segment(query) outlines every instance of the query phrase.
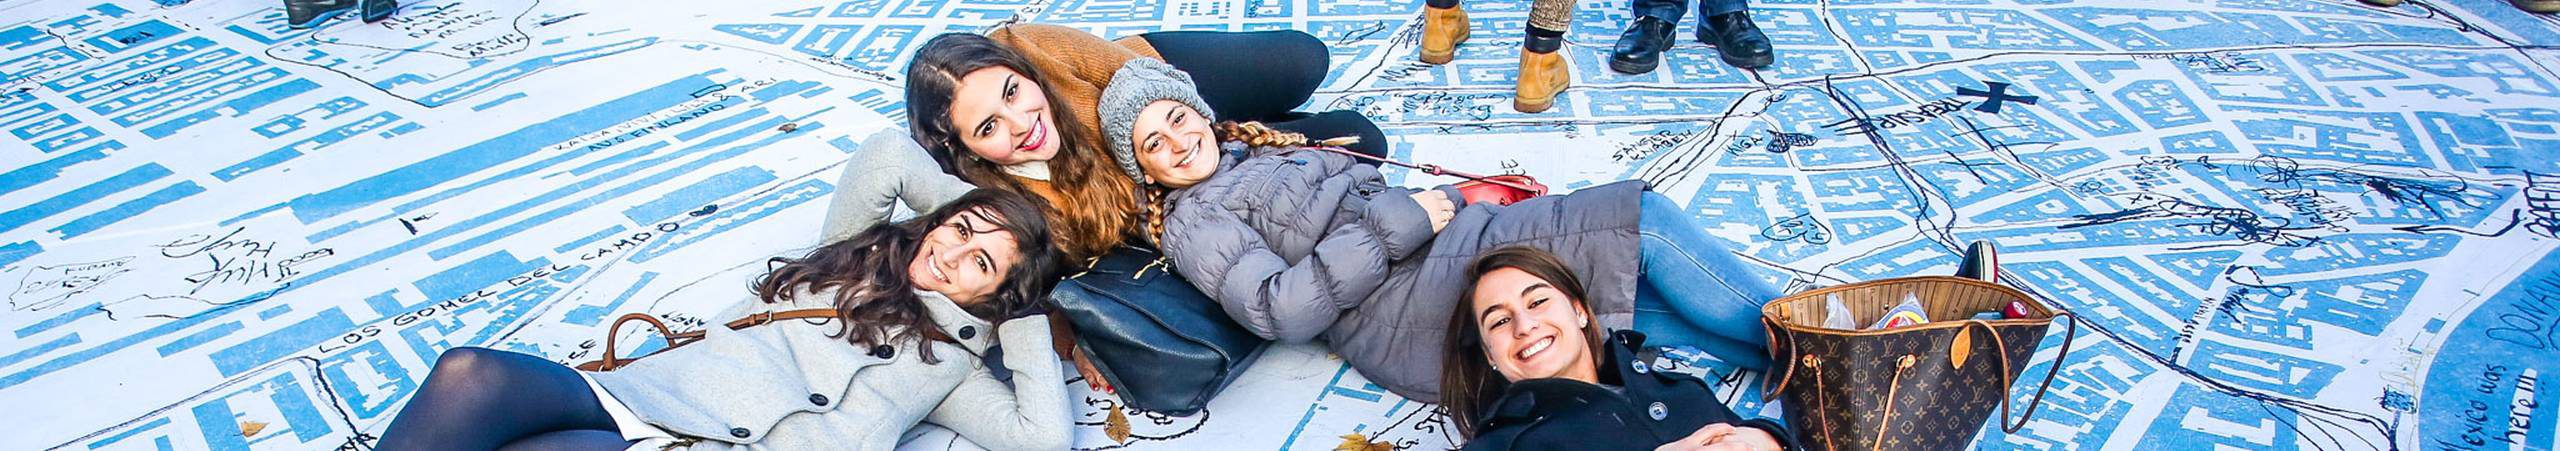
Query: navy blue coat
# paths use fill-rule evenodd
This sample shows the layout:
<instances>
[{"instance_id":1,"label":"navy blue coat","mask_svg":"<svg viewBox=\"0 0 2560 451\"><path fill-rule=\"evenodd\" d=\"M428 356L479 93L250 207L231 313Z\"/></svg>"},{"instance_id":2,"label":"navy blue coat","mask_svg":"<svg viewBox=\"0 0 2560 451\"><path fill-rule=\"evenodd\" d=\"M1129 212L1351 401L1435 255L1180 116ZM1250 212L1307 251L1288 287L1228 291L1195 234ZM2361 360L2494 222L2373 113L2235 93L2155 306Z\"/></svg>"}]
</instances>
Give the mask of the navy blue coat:
<instances>
[{"instance_id":1,"label":"navy blue coat","mask_svg":"<svg viewBox=\"0 0 2560 451\"><path fill-rule=\"evenodd\" d=\"M1465 445L1465 450L1649 450L1686 437L1708 424L1728 424L1765 430L1787 450L1799 449L1784 426L1768 419L1743 419L1716 398L1706 382L1691 375L1650 369L1642 352L1643 334L1631 331L1617 331L1605 343L1609 367L1597 372L1602 384L1622 388L1617 392L1601 385L1561 378L1537 379L1511 384L1480 420L1477 436Z\"/></svg>"}]
</instances>

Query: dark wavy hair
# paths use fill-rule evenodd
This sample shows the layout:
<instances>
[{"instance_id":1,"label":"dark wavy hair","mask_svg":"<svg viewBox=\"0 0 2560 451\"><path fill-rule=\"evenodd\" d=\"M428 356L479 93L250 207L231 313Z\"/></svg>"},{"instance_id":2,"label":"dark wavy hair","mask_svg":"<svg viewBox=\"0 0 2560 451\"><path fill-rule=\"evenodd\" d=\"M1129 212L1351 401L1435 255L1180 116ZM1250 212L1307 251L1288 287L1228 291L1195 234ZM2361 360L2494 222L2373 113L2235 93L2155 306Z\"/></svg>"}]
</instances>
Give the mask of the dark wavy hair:
<instances>
[{"instance_id":1,"label":"dark wavy hair","mask_svg":"<svg viewBox=\"0 0 2560 451\"><path fill-rule=\"evenodd\" d=\"M1504 268L1518 269L1547 282L1569 299L1574 307L1589 316L1590 312L1584 285L1565 262L1553 254L1541 249L1525 246L1508 246L1481 254L1470 266L1467 275L1469 281L1449 319L1442 360L1440 400L1449 421L1458 425L1462 437L1473 438L1492 403L1496 402L1512 382L1492 367L1481 334L1481 327L1472 305L1477 283L1485 274ZM1601 358L1604 337L1596 320L1582 327L1593 359Z\"/></svg>"},{"instance_id":2,"label":"dark wavy hair","mask_svg":"<svg viewBox=\"0 0 2560 451\"><path fill-rule=\"evenodd\" d=\"M906 70L906 104L910 131L915 141L938 162L944 171L976 185L1040 197L1061 238L1061 246L1073 259L1096 257L1132 236L1140 209L1136 184L1094 140L1098 135L1069 110L1075 107L1052 88L1051 82L1022 55L985 36L967 33L948 33L931 38L917 53ZM970 72L992 67L1007 68L1034 82L1048 100L1061 150L1049 163L1055 181L1045 190L1031 189L1019 178L1006 174L998 163L972 158L949 114L960 79Z\"/></svg>"},{"instance_id":3,"label":"dark wavy hair","mask_svg":"<svg viewBox=\"0 0 2560 451\"><path fill-rule=\"evenodd\" d=\"M801 292L817 293L835 289L835 307L840 328L836 335L857 346L873 346L908 340L957 343L940 332L914 288L908 270L925 237L944 222L966 211L981 210L990 224L1012 235L1021 259L1009 270L993 295L962 308L979 319L996 322L1038 306L1057 279L1064 262L1051 240L1047 222L1030 200L1010 192L978 188L926 214L904 221L874 226L851 237L819 247L800 258L774 257L767 262L771 269L754 282L753 292L767 303L789 300ZM920 346L924 362L939 363L928 346Z\"/></svg>"}]
</instances>

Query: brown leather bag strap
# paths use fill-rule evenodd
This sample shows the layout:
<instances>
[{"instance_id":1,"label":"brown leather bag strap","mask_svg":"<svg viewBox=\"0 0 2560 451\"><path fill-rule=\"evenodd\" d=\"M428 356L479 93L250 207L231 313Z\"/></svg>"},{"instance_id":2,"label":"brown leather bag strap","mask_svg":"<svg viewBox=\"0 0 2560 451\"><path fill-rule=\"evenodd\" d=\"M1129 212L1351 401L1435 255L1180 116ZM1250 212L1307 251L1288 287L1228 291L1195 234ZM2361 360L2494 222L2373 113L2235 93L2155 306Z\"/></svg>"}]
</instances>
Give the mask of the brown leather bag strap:
<instances>
[{"instance_id":1,"label":"brown leather bag strap","mask_svg":"<svg viewBox=\"0 0 2560 451\"><path fill-rule=\"evenodd\" d=\"M2013 422L2009 420L2010 404L2007 390L2014 385L2014 380L2004 380L2001 409L2002 427L2004 433L2014 433L2021 429L2031 418L2061 367L2065 365L2073 342L2077 334L2077 318L2067 312L2058 312L2051 316L2068 322L2069 327L2056 359L2049 368L2046 375L2021 415ZM2010 363L2008 359L2005 344L1997 333L1992 334L2002 367L2000 375L2005 379L2010 378Z\"/></svg>"},{"instance_id":2,"label":"brown leather bag strap","mask_svg":"<svg viewBox=\"0 0 2560 451\"><path fill-rule=\"evenodd\" d=\"M830 319L835 318L839 315L834 308L811 308L779 311L769 311L753 314L725 323L725 326L733 330L739 330L762 325L781 320L808 319Z\"/></svg>"},{"instance_id":3,"label":"brown leather bag strap","mask_svg":"<svg viewBox=\"0 0 2560 451\"><path fill-rule=\"evenodd\" d=\"M635 312L626 314L618 318L609 326L601 359L578 365L578 369L590 371L611 371L638 359L621 359L617 353L621 325L633 321L642 321L652 326L665 341L668 349L680 347L702 339L707 335L702 331L673 332L661 319L653 315ZM739 330L783 320L806 319L829 319L838 317L834 308L811 308L757 313L724 323L725 328Z\"/></svg>"},{"instance_id":4,"label":"brown leather bag strap","mask_svg":"<svg viewBox=\"0 0 2560 451\"><path fill-rule=\"evenodd\" d=\"M1795 347L1795 336L1790 330L1781 341L1780 332L1786 330L1775 322L1763 315L1762 320L1770 354L1771 370L1780 372L1773 379L1771 374L1763 373L1763 403L1772 402L1781 396L1795 371L1793 363ZM1785 347L1782 352L1781 345Z\"/></svg>"},{"instance_id":5,"label":"brown leather bag strap","mask_svg":"<svg viewBox=\"0 0 2560 451\"><path fill-rule=\"evenodd\" d=\"M619 330L623 324L633 321L642 321L655 328L670 347L679 346L678 339L663 322L654 316L644 313L628 313L618 318L609 326L602 355L599 360L580 365L581 369L589 369L593 371L611 371L625 364L617 353Z\"/></svg>"}]
</instances>

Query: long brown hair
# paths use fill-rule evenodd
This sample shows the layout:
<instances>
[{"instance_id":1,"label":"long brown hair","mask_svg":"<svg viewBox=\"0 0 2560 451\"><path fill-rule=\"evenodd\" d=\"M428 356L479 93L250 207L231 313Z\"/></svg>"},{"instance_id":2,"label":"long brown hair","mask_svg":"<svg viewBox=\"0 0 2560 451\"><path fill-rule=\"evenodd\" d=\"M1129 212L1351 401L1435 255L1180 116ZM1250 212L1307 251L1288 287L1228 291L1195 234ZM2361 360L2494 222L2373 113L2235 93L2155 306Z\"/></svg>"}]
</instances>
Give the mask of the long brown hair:
<instances>
[{"instance_id":1,"label":"long brown hair","mask_svg":"<svg viewBox=\"0 0 2560 451\"><path fill-rule=\"evenodd\" d=\"M1476 291L1474 281L1493 271L1504 268L1517 269L1545 281L1564 294L1575 308L1589 315L1586 292L1581 281L1561 259L1545 250L1526 246L1509 246L1483 253L1470 266L1467 284L1450 316L1443 353L1440 401L1450 421L1457 424L1462 437L1473 438L1487 408L1500 397L1511 383L1491 366L1472 304ZM1603 333L1595 320L1582 327L1592 359L1603 358Z\"/></svg>"},{"instance_id":2,"label":"long brown hair","mask_svg":"<svg viewBox=\"0 0 2560 451\"><path fill-rule=\"evenodd\" d=\"M919 50L906 71L908 120L914 139L932 155L944 170L976 185L1040 197L1067 254L1076 260L1098 256L1124 241L1130 234L1140 208L1136 182L1126 175L1095 141L1090 127L1061 109L1072 108L1028 60L986 36L967 33L949 33L932 38ZM1001 66L1034 81L1049 102L1061 149L1056 157L1046 162L1054 174L1048 190L1031 189L1025 181L1003 172L1001 165L971 155L949 115L959 79L972 71Z\"/></svg>"},{"instance_id":3,"label":"long brown hair","mask_svg":"<svg viewBox=\"0 0 2560 451\"><path fill-rule=\"evenodd\" d=\"M879 225L818 248L799 258L774 257L767 262L771 269L755 281L752 291L768 304L792 299L797 293L835 290L835 307L840 328L837 334L857 346L877 346L905 340L956 342L940 333L912 284L908 269L926 234L950 218L971 210L983 210L990 224L1011 234L1021 257L990 297L961 307L979 319L995 323L1044 299L1063 264L1051 240L1048 224L1029 199L1010 192L978 188L920 217L900 222ZM921 357L926 363L939 363L928 346L922 346Z\"/></svg>"}]
</instances>

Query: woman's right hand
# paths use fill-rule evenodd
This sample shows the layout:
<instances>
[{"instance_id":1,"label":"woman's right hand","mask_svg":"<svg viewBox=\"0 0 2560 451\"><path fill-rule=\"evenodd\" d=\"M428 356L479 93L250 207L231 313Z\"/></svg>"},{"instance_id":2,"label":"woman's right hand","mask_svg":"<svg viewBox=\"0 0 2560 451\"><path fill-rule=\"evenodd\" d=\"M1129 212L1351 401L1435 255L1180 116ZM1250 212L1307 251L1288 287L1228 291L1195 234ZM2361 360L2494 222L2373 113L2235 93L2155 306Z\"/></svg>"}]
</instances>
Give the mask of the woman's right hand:
<instances>
[{"instance_id":1,"label":"woman's right hand","mask_svg":"<svg viewBox=\"0 0 2560 451\"><path fill-rule=\"evenodd\" d=\"M1657 447L1655 451L1778 451L1783 446L1766 432L1760 429L1720 423L1706 425L1683 439Z\"/></svg>"},{"instance_id":2,"label":"woman's right hand","mask_svg":"<svg viewBox=\"0 0 2560 451\"><path fill-rule=\"evenodd\" d=\"M1420 191L1412 194L1411 198L1427 213L1431 228L1435 234L1442 230L1454 217L1455 204L1444 192L1436 189Z\"/></svg>"}]
</instances>

